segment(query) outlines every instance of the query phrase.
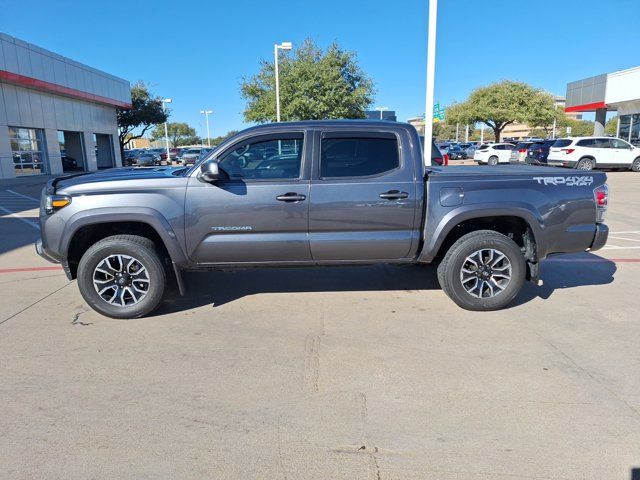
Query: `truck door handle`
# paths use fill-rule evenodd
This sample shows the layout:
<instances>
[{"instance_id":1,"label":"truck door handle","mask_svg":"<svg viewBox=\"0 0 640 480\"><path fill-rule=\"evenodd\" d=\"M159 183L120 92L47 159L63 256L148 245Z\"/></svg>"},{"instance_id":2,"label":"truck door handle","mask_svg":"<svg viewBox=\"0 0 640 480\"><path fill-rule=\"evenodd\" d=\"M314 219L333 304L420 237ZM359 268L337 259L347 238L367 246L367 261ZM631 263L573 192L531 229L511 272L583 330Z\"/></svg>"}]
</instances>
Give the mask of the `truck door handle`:
<instances>
[{"instance_id":1,"label":"truck door handle","mask_svg":"<svg viewBox=\"0 0 640 480\"><path fill-rule=\"evenodd\" d=\"M382 193L378 196L383 199L391 200L402 199L408 198L409 194L407 192L403 192L396 190L390 190L390 191L383 193Z\"/></svg>"},{"instance_id":2,"label":"truck door handle","mask_svg":"<svg viewBox=\"0 0 640 480\"><path fill-rule=\"evenodd\" d=\"M282 195L278 195L275 200L286 202L295 202L307 200L305 195L298 194L294 192L288 192Z\"/></svg>"}]
</instances>

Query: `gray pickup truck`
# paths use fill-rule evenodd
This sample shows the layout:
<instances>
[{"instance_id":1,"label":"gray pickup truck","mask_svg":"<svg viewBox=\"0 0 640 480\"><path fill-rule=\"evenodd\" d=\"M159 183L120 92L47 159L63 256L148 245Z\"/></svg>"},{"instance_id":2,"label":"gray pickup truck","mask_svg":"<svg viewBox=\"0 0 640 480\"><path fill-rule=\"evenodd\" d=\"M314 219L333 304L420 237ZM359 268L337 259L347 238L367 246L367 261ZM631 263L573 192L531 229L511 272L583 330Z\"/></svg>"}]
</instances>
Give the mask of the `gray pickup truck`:
<instances>
[{"instance_id":1,"label":"gray pickup truck","mask_svg":"<svg viewBox=\"0 0 640 480\"><path fill-rule=\"evenodd\" d=\"M392 122L362 121L317 121L266 125L249 128L226 141L190 168L123 168L54 179L43 190L40 216L41 238L35 246L40 255L62 265L69 279L77 278L81 294L92 308L109 317L132 318L150 314L162 301L166 287L173 284L184 294L183 270L199 269L370 264L438 264L437 277L445 293L463 309L492 310L506 306L516 297L526 279L537 281L540 261L551 254L596 250L605 245L609 230L602 221L609 201L605 173L527 166L424 166L419 136L413 126Z\"/></svg>"}]
</instances>

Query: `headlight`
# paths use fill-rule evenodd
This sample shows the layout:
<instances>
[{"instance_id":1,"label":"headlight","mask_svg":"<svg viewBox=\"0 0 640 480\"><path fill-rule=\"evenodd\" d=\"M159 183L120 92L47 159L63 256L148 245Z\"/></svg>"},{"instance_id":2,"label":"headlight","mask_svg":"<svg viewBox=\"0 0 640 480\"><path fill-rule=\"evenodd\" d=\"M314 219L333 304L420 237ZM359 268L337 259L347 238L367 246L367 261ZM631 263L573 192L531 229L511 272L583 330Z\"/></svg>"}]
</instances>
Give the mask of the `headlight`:
<instances>
[{"instance_id":1,"label":"headlight","mask_svg":"<svg viewBox=\"0 0 640 480\"><path fill-rule=\"evenodd\" d=\"M71 197L63 195L47 195L45 202L45 210L47 214L51 214L67 206L71 203Z\"/></svg>"}]
</instances>

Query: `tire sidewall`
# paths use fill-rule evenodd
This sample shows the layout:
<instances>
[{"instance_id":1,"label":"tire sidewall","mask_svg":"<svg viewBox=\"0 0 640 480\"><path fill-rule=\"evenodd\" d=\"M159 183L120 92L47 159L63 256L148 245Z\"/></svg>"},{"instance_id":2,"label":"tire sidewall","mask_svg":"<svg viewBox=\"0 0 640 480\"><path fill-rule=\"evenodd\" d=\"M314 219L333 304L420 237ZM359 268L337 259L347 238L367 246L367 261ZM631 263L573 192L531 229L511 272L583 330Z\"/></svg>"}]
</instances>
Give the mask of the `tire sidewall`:
<instances>
[{"instance_id":1,"label":"tire sidewall","mask_svg":"<svg viewBox=\"0 0 640 480\"><path fill-rule=\"evenodd\" d=\"M635 172L640 172L640 156L633 161L631 166L631 170Z\"/></svg>"},{"instance_id":2,"label":"tire sidewall","mask_svg":"<svg viewBox=\"0 0 640 480\"><path fill-rule=\"evenodd\" d=\"M456 248L447 265L447 269L444 275L454 294L452 298L460 307L470 310L494 310L502 308L512 302L521 289L525 278L526 270L525 260L518 246L507 237L501 238L497 236L493 238L473 239L463 243ZM490 298L477 298L467 292L460 281L460 272L466 257L479 249L494 249L506 255L512 265L512 274L510 282L506 289L494 297Z\"/></svg>"},{"instance_id":3,"label":"tire sidewall","mask_svg":"<svg viewBox=\"0 0 640 480\"><path fill-rule=\"evenodd\" d=\"M493 156L488 159L488 165L493 166L497 165L499 160L498 157L494 156Z\"/></svg>"},{"instance_id":4,"label":"tire sidewall","mask_svg":"<svg viewBox=\"0 0 640 480\"><path fill-rule=\"evenodd\" d=\"M78 287L85 301L95 310L102 314L112 318L135 318L143 316L154 310L160 303L163 297L166 280L162 264L154 251L144 246L131 242L114 242L97 243L87 251L80 260L77 277ZM124 307L112 305L103 300L97 293L93 284L93 273L96 266L106 257L118 254L122 254L134 257L140 261L147 270L150 282L149 293L138 303L128 307Z\"/></svg>"}]
</instances>

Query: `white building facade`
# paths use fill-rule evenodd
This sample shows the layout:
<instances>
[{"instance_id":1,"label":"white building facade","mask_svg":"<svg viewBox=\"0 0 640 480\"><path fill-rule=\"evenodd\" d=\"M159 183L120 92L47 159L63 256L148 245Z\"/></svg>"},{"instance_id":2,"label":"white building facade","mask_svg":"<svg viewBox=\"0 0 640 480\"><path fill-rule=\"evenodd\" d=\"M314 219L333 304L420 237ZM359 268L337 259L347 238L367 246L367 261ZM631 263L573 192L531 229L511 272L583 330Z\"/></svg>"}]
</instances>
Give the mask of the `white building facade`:
<instances>
[{"instance_id":1,"label":"white building facade","mask_svg":"<svg viewBox=\"0 0 640 480\"><path fill-rule=\"evenodd\" d=\"M59 175L67 172L92 171L121 165L117 125L116 108L131 108L130 85L128 81L108 74L0 32L0 179L42 174Z\"/></svg>"},{"instance_id":2,"label":"white building facade","mask_svg":"<svg viewBox=\"0 0 640 480\"><path fill-rule=\"evenodd\" d=\"M640 67L600 75L569 83L567 87L567 100L565 112L587 112L594 111L596 114L595 135L603 135L606 115L607 111L616 111L618 115L618 136L623 139L635 144L640 144Z\"/></svg>"}]
</instances>

